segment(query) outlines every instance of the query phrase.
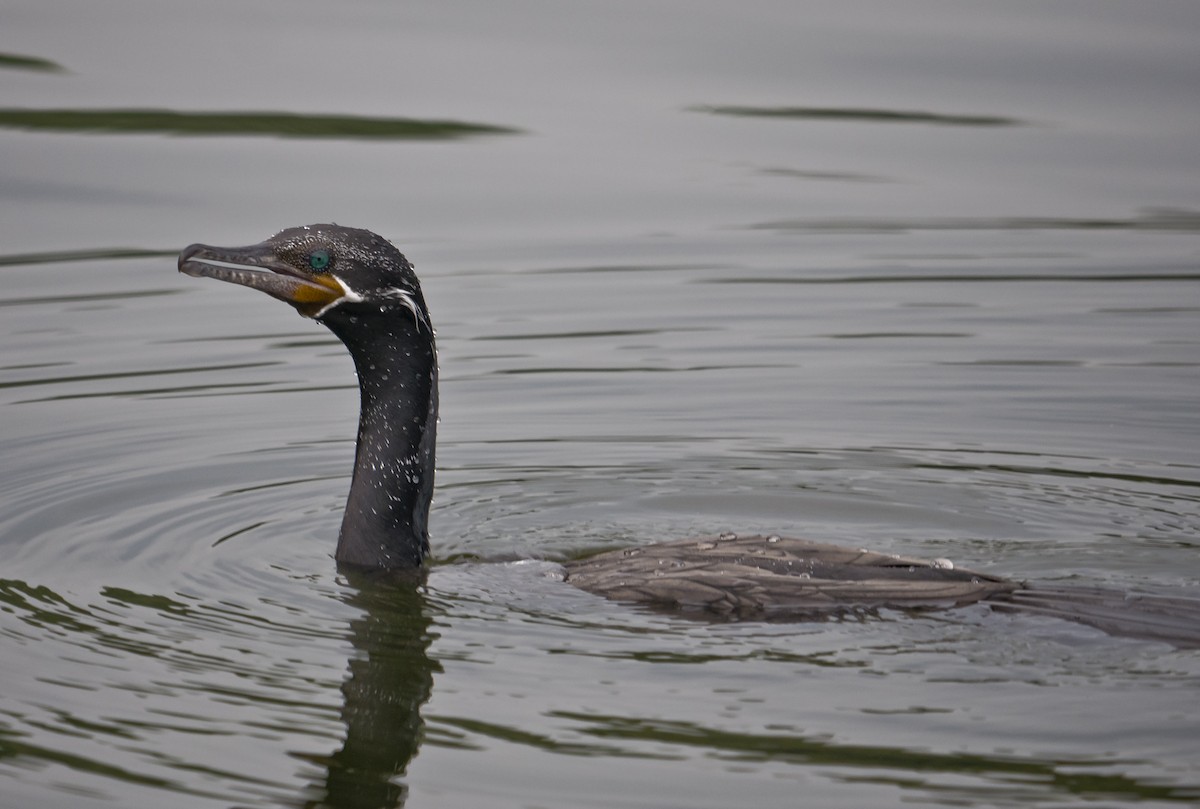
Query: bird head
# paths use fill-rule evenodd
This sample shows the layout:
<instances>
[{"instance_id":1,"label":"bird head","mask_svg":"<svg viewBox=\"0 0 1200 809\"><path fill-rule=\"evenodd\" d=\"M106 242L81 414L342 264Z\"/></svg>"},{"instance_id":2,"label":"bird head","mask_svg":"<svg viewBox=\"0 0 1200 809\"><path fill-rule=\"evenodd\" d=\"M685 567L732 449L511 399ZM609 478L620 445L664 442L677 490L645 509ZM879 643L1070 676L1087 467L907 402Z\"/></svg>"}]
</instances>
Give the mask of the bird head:
<instances>
[{"instance_id":1,"label":"bird head","mask_svg":"<svg viewBox=\"0 0 1200 809\"><path fill-rule=\"evenodd\" d=\"M328 224L321 224L286 229L258 244L241 247L221 247L193 243L179 254L178 271L191 276L213 278L257 289L292 305L301 314L333 328L346 318L404 307L412 314L418 328L431 329L421 290L411 264L390 242L371 231Z\"/></svg>"}]
</instances>

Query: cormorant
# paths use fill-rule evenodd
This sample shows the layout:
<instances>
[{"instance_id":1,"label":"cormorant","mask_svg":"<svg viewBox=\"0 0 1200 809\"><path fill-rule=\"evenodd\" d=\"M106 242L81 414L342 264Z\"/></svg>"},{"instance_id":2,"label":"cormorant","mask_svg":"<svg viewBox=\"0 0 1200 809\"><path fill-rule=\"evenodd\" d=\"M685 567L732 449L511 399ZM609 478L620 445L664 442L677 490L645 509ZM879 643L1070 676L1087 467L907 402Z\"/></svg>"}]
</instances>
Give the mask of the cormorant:
<instances>
[{"instance_id":1,"label":"cormorant","mask_svg":"<svg viewBox=\"0 0 1200 809\"><path fill-rule=\"evenodd\" d=\"M230 248L193 244L180 253L178 271L255 288L290 304L302 315L325 325L346 345L358 371L361 405L354 471L335 555L338 564L366 570L421 570L429 554L428 517L434 481L438 395L435 333L413 266L389 241L369 231L327 224L286 229L257 245ZM955 567L945 560L923 561L781 537L722 535L613 551L564 563L565 580L584 590L619 601L728 617L793 620L862 609L951 607L985 600L997 607L1057 615L1121 634L1164 639L1179 645L1200 645L1200 599L1146 596L1101 589L1039 587Z\"/></svg>"}]
</instances>

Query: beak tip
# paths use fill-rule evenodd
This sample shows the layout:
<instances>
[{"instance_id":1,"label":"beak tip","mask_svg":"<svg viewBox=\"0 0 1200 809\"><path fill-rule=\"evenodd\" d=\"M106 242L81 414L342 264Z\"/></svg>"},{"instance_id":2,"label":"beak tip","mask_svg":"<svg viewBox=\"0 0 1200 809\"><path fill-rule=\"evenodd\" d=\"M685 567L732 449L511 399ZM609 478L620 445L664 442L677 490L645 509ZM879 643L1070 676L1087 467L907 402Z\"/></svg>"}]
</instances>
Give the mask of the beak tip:
<instances>
[{"instance_id":1,"label":"beak tip","mask_svg":"<svg viewBox=\"0 0 1200 809\"><path fill-rule=\"evenodd\" d=\"M188 262L198 254L205 250L206 246L198 243L190 245L182 250L179 255L177 265L179 272L187 274L185 266Z\"/></svg>"}]
</instances>

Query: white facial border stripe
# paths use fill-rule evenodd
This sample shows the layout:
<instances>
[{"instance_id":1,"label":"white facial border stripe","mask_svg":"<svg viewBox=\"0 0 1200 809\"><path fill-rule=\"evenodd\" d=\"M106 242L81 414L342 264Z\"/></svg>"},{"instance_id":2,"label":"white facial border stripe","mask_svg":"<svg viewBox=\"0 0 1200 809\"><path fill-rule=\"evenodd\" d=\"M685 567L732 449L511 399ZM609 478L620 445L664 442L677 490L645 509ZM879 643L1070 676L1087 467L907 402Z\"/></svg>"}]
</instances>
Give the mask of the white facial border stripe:
<instances>
[{"instance_id":1,"label":"white facial border stripe","mask_svg":"<svg viewBox=\"0 0 1200 809\"><path fill-rule=\"evenodd\" d=\"M349 287L341 278L336 275L330 276L336 281L342 290L342 296L334 300L319 310L312 318L318 320L334 307L339 305L344 302L358 303L363 301L363 298Z\"/></svg>"}]
</instances>

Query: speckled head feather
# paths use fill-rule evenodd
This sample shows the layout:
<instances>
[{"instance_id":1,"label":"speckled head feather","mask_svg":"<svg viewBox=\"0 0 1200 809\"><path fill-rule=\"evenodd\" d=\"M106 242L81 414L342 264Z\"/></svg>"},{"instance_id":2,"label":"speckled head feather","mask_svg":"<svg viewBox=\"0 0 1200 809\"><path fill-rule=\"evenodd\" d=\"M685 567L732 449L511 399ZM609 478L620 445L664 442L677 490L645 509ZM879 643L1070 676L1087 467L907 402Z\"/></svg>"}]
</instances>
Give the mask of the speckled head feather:
<instances>
[{"instance_id":1,"label":"speckled head feather","mask_svg":"<svg viewBox=\"0 0 1200 809\"><path fill-rule=\"evenodd\" d=\"M371 231L328 224L319 224L283 230L267 241L288 262L318 272L312 265L314 256L325 256L324 265L319 271L336 278L348 292L347 302L389 308L398 300L421 323L428 327L428 318L417 277L411 264L391 242ZM322 312L313 316L320 321L328 313Z\"/></svg>"}]
</instances>

